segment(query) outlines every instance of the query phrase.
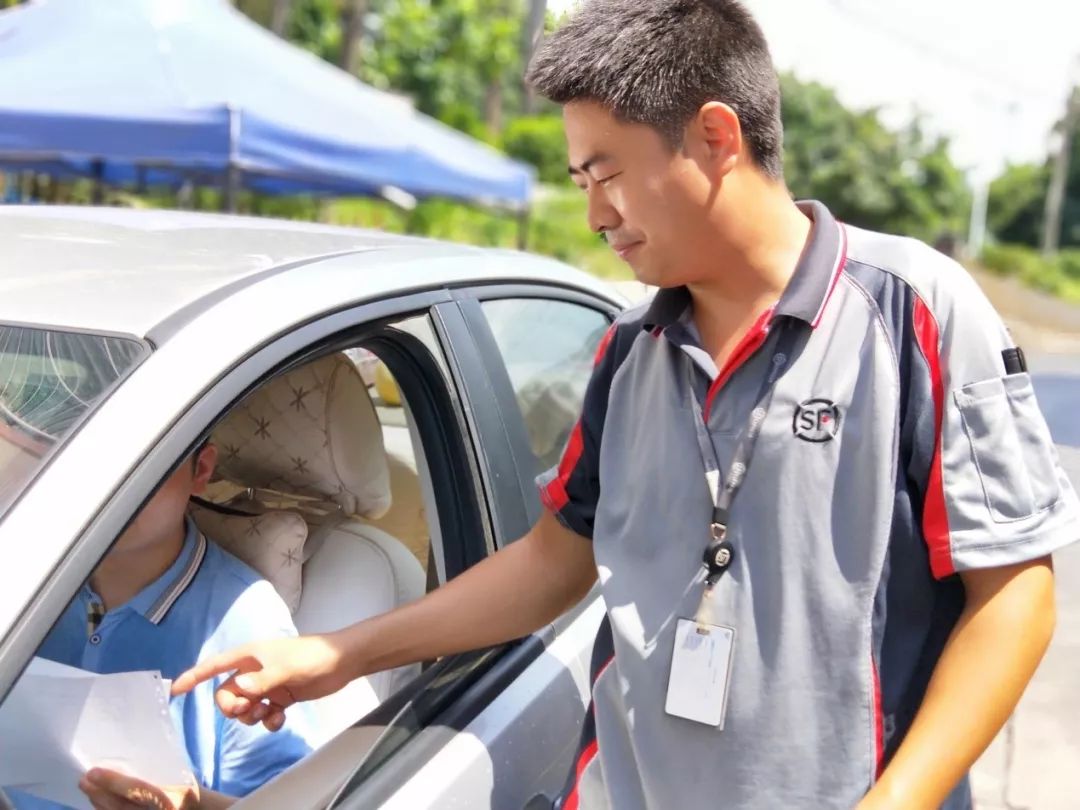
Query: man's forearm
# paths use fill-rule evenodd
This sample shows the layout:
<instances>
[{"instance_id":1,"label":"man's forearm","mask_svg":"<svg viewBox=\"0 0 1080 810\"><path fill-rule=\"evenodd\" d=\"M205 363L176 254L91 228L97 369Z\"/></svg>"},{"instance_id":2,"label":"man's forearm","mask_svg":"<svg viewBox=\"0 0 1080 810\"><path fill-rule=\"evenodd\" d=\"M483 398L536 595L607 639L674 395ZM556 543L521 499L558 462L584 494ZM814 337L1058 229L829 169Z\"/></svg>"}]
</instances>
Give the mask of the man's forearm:
<instances>
[{"instance_id":1,"label":"man's forearm","mask_svg":"<svg viewBox=\"0 0 1080 810\"><path fill-rule=\"evenodd\" d=\"M939 660L921 706L906 737L883 776L860 805L860 810L937 808L998 733L1017 704L1049 644L1055 621L1052 572L1048 559L994 572L979 572L977 581L965 577L968 603Z\"/></svg>"},{"instance_id":2,"label":"man's forearm","mask_svg":"<svg viewBox=\"0 0 1080 810\"><path fill-rule=\"evenodd\" d=\"M554 619L585 596L597 576L589 542L563 528L546 512L532 532L416 602L333 634L351 678L449 654L493 645L530 634Z\"/></svg>"}]
</instances>

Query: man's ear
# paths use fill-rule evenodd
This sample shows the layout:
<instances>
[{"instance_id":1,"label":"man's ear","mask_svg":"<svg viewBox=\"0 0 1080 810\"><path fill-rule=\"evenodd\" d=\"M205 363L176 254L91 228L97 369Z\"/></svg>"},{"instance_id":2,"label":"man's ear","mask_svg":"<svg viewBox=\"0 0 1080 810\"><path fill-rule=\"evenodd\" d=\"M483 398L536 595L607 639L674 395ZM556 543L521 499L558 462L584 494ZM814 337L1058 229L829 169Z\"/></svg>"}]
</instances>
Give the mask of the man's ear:
<instances>
[{"instance_id":1,"label":"man's ear","mask_svg":"<svg viewBox=\"0 0 1080 810\"><path fill-rule=\"evenodd\" d=\"M738 165L743 150L743 138L740 121L736 112L728 105L721 102L707 102L699 111L688 127L688 136L696 139L701 147L702 153L712 171L714 178L718 180L726 176Z\"/></svg>"},{"instance_id":2,"label":"man's ear","mask_svg":"<svg viewBox=\"0 0 1080 810\"><path fill-rule=\"evenodd\" d=\"M192 492L197 495L204 491L212 476L215 469L218 457L218 451L216 445L207 443L196 455Z\"/></svg>"}]
</instances>

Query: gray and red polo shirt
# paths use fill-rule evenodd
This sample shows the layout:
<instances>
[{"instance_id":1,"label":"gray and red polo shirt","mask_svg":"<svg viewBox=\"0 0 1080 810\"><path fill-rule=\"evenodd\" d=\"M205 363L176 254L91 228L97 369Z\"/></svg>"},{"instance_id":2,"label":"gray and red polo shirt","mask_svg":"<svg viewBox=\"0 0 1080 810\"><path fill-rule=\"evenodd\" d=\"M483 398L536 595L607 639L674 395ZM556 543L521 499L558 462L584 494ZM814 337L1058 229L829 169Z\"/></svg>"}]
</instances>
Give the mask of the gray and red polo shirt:
<instances>
[{"instance_id":1,"label":"gray and red polo shirt","mask_svg":"<svg viewBox=\"0 0 1080 810\"><path fill-rule=\"evenodd\" d=\"M784 294L747 334L723 369L718 369L696 335L686 289L662 290L649 304L622 315L601 344L580 419L559 466L540 478L542 500L567 528L592 539L608 620L597 644L595 685L583 749L564 808L852 808L873 783L903 739L922 701L930 676L965 602L958 572L1036 559L1080 538L1080 504L1061 467L1026 372L1008 373L1002 355L1014 346L999 318L964 268L918 242L840 225L822 204L803 203L814 224L810 241ZM736 558L714 592L710 619L736 632L724 730L667 715L664 708L676 620L694 615L702 593L701 563L711 512L690 397L699 401L724 471L761 388L780 325L799 331L795 350L778 382L729 525ZM949 809L971 807L966 779L946 804Z\"/></svg>"}]
</instances>

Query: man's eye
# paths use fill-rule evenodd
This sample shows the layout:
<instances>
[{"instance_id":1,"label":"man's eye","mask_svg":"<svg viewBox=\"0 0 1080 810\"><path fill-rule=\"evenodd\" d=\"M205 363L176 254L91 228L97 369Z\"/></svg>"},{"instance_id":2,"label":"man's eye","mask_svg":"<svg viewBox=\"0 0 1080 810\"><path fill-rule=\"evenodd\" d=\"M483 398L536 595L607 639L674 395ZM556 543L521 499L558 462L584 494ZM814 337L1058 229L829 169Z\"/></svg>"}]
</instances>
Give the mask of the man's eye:
<instances>
[{"instance_id":1,"label":"man's eye","mask_svg":"<svg viewBox=\"0 0 1080 810\"><path fill-rule=\"evenodd\" d=\"M597 181L600 185L605 185L618 177L623 173L621 171L616 173L608 176Z\"/></svg>"}]
</instances>

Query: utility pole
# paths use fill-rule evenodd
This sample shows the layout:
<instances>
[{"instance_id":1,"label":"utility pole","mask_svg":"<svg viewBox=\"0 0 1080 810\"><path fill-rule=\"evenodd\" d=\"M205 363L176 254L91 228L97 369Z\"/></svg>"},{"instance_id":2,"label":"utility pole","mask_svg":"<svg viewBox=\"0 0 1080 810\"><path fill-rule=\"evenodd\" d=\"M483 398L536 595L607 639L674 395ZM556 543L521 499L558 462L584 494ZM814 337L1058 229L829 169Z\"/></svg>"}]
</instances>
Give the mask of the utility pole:
<instances>
[{"instance_id":1,"label":"utility pole","mask_svg":"<svg viewBox=\"0 0 1080 810\"><path fill-rule=\"evenodd\" d=\"M1046 199L1042 245L1043 256L1051 256L1057 252L1060 242L1063 212L1073 141L1080 123L1080 57L1078 57L1062 126L1061 141L1054 161L1050 183Z\"/></svg>"},{"instance_id":2,"label":"utility pole","mask_svg":"<svg viewBox=\"0 0 1080 810\"><path fill-rule=\"evenodd\" d=\"M274 0L272 7L271 22L271 29L273 33L280 37L284 38L287 30L291 11L292 0Z\"/></svg>"},{"instance_id":3,"label":"utility pole","mask_svg":"<svg viewBox=\"0 0 1080 810\"><path fill-rule=\"evenodd\" d=\"M523 69L527 69L536 48L544 34L544 26L547 9L547 0L529 0L528 13L522 33L522 43L521 48ZM524 111L526 115L534 114L536 107L536 95L534 90L526 83L524 89Z\"/></svg>"}]
</instances>

